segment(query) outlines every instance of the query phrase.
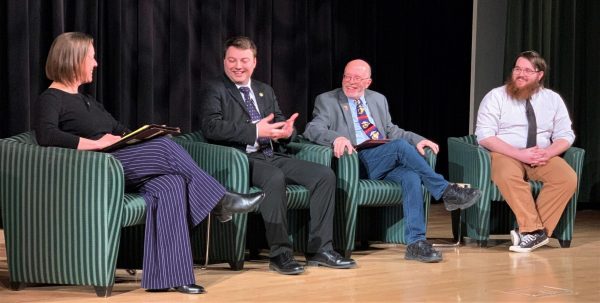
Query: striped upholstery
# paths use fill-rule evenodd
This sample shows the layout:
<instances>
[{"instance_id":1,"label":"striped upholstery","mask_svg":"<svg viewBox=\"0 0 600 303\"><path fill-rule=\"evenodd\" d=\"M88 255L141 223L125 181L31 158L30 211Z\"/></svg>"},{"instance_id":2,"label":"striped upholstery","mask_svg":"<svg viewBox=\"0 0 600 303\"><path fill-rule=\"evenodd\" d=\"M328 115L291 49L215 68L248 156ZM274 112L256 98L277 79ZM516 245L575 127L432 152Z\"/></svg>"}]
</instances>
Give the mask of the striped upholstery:
<instances>
[{"instance_id":1,"label":"striped upholstery","mask_svg":"<svg viewBox=\"0 0 600 303\"><path fill-rule=\"evenodd\" d=\"M0 139L0 208L2 212L11 284L18 288L19 283L38 283L92 285L96 287L98 295L110 295L116 266L131 269L142 268L144 229L146 205L142 197L134 193L124 193L124 179L121 164L110 154L51 147L41 147L37 145L33 132L27 132L5 139ZM174 139L190 153L200 166L229 188L239 192L248 192L248 185L247 174L248 164L244 154L235 150L203 143L186 142L181 139ZM216 223L211 236L220 239L213 239L210 254L212 261L228 261L235 269L243 267L245 231L241 232L237 226L246 226L246 215L235 215L232 221L224 224ZM192 240L195 260L204 259L205 223L192 230Z\"/></svg>"},{"instance_id":2,"label":"striped upholstery","mask_svg":"<svg viewBox=\"0 0 600 303\"><path fill-rule=\"evenodd\" d=\"M252 214L248 217L245 213L234 216L233 224L224 224L216 222L211 225L211 255L210 260L218 260L223 257L212 256L213 249L219 249L222 255L231 250L215 247L219 245L235 246L239 269L243 267L243 257L246 241L248 241L248 247L252 249L267 248L264 233L264 225L260 216ZM287 189L288 205L288 233L296 251L305 251L308 238L308 224L309 192L305 187L297 185L288 185ZM200 164L200 166L220 181L227 187L232 190L244 193L261 190L255 187L248 188L249 180L249 170L247 156L237 149L205 143L201 143L202 146L211 146L218 149L218 153L226 153L226 151L239 157L235 162L228 159L221 159L221 165L237 165L241 167L232 170L227 180L222 179L221 170L214 171ZM287 152L297 158L318 163L327 166L331 166L331 150L325 147L310 144L296 143L291 143L286 146ZM205 141L202 132L198 131L177 137L176 141L186 147L182 142L186 141L199 143ZM205 228L204 224L200 227L204 231L193 234L195 254L202 255L204 242ZM236 235L234 242L226 235L230 233ZM247 222L247 217L252 218L251 222ZM193 159L199 160L192 154ZM229 239L224 241L223 236ZM224 228L227 232L221 232Z\"/></svg>"},{"instance_id":3,"label":"striped upholstery","mask_svg":"<svg viewBox=\"0 0 600 303\"><path fill-rule=\"evenodd\" d=\"M380 241L388 243L406 243L404 232L404 222L402 206L402 191L400 186L393 182L382 180L359 179L359 160L356 152L350 155L346 154L334 162L334 169L338 178L337 185L334 236L334 246L342 251L345 256L350 257L352 252L355 248L355 239L361 240L361 247L366 248L369 240ZM430 149L426 149L426 161L434 169L437 157ZM425 214L425 221L427 219L431 197L423 186Z\"/></svg>"},{"instance_id":4,"label":"striped upholstery","mask_svg":"<svg viewBox=\"0 0 600 303\"><path fill-rule=\"evenodd\" d=\"M193 142L193 140L204 140L200 133L189 133L177 137L173 140L181 145L191 156L201 168L207 172L230 190L242 193L248 192L248 178L239 176L248 176L248 164L246 156L242 153L234 149L200 142ZM209 256L209 263L216 263L226 262L235 270L242 270L244 262L245 230L237 226L246 226L247 214L236 214L230 222L221 223L216 220L211 220L211 226ZM123 230L123 234L120 249L119 258L117 262L118 267L135 268L142 268L144 233L143 227L134 226ZM193 258L195 263L205 263L206 235L208 220L205 221L192 229L190 236ZM127 204L127 194L125 198Z\"/></svg>"},{"instance_id":5,"label":"striped upholstery","mask_svg":"<svg viewBox=\"0 0 600 303\"><path fill-rule=\"evenodd\" d=\"M490 233L508 233L515 225L514 215L506 203L492 203L492 201L505 201L497 187L492 182L490 173L491 165L489 152L478 146L475 135L469 136L448 138L449 160L449 178L451 182L468 183L482 191L482 197L480 202L467 210L463 210L461 223L466 230L466 236L476 240L482 246L486 246ZM563 247L568 247L572 238L576 207L579 189L579 181L578 187L570 202L567 206L554 232L553 237L557 238ZM580 181L583 162L584 150L576 147L570 147L563 156L566 161L575 171ZM535 198L543 186L541 182L531 181L532 192Z\"/></svg>"},{"instance_id":6,"label":"striped upholstery","mask_svg":"<svg viewBox=\"0 0 600 303\"><path fill-rule=\"evenodd\" d=\"M140 206L141 197L129 194L125 204L123 171L119 162L109 154L52 147L41 147L37 145L32 131L5 139L0 139L0 203L3 213L5 238L11 283L37 283L94 285L99 295L109 295L113 284L121 226L143 223L145 207Z\"/></svg>"},{"instance_id":7,"label":"striped upholstery","mask_svg":"<svg viewBox=\"0 0 600 303\"><path fill-rule=\"evenodd\" d=\"M241 193L247 193L252 191L249 187L249 169L248 160L245 154L233 148L200 142L192 140L204 140L199 132L182 135L173 139L184 148L198 164L204 170L216 179L229 190ZM243 269L245 249L247 214L235 214L232 220L226 223L222 223L217 220L211 220L211 227L209 251L209 259L210 263L228 262L232 269L239 270ZM191 234L192 250L195 262L204 263L206 238L207 220L193 229Z\"/></svg>"},{"instance_id":8,"label":"striped upholstery","mask_svg":"<svg viewBox=\"0 0 600 303\"><path fill-rule=\"evenodd\" d=\"M294 251L306 252L308 241L310 214L309 216L310 198L308 189L299 185L288 185L286 190L288 201L288 211L287 215L288 223L288 232ZM331 167L332 152L330 148L313 144L293 142L286 145L286 152L294 157L299 159L316 163L329 167Z\"/></svg>"}]
</instances>

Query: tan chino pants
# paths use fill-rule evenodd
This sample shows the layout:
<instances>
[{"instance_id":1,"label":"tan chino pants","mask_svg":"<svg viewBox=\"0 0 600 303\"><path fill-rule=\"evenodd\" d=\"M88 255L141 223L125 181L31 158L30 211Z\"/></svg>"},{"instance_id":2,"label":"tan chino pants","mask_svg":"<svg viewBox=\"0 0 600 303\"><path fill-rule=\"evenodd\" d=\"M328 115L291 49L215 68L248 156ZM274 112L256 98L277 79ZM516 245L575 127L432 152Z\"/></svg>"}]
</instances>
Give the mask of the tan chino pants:
<instances>
[{"instance_id":1,"label":"tan chino pants","mask_svg":"<svg viewBox=\"0 0 600 303\"><path fill-rule=\"evenodd\" d=\"M548 236L551 236L566 206L576 189L577 185L577 175L562 157L553 157L545 166L532 167L513 158L491 151L491 168L492 180L498 187L502 195L506 200L516 217L520 232L530 232L541 229L545 229ZM528 180L534 180L543 182L543 187L535 202Z\"/></svg>"}]
</instances>

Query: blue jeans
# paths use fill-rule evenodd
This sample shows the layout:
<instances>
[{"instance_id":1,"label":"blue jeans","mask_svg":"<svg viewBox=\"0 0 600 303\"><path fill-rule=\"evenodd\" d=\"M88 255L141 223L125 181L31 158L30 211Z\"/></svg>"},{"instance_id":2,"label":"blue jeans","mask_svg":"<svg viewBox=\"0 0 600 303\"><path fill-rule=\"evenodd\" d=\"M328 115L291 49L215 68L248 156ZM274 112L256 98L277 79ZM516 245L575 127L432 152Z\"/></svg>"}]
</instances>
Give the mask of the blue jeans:
<instances>
[{"instance_id":1,"label":"blue jeans","mask_svg":"<svg viewBox=\"0 0 600 303\"><path fill-rule=\"evenodd\" d=\"M440 199L444 191L449 183L444 179L442 175L436 173L427 163L423 157L418 152L415 147L403 139L397 139L377 147L360 151L358 155L365 169L369 179L382 180L388 180L398 183L402 187L403 193L403 212L405 219L405 235L408 245L419 240L425 240L426 226L424 216L423 195L421 189L422 183L435 199Z\"/></svg>"}]
</instances>

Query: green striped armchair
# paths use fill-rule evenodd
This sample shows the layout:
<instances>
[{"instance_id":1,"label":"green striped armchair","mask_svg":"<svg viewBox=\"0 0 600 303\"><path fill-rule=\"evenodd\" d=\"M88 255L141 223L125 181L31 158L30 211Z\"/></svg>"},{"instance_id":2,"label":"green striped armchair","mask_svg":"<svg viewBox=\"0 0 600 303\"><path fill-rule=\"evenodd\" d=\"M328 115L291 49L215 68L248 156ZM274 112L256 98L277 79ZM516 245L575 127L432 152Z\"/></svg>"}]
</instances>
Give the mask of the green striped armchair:
<instances>
[{"instance_id":1,"label":"green striped armchair","mask_svg":"<svg viewBox=\"0 0 600 303\"><path fill-rule=\"evenodd\" d=\"M382 241L388 243L396 243L407 244L404 233L405 225L402 206L402 189L398 184L390 181L378 180L360 179L359 168L359 160L356 152L350 155L346 154L334 162L333 166L337 176L337 184L334 237L334 246L341 251L345 257L350 257L355 247L355 240L360 241L360 248L368 248L369 241ZM425 218L427 222L431 196L428 191L423 187ZM430 148L426 148L426 161L434 169L437 157Z\"/></svg>"},{"instance_id":2,"label":"green striped armchair","mask_svg":"<svg viewBox=\"0 0 600 303\"><path fill-rule=\"evenodd\" d=\"M41 147L37 145L33 132L28 132L0 140L0 208L2 212L10 282L10 287L16 290L20 289L27 283L94 285L98 296L109 296L113 287L116 266L129 269L141 268L143 248L143 224L145 220L145 204L143 198L135 193L125 193L123 171L120 163L110 154L53 147ZM200 165L227 187L238 192L247 191L248 182L239 171L247 169L246 157L224 148L207 144L186 142L176 139ZM243 266L245 229L245 215L236 215L232 221L221 225L218 231L211 234L218 239L211 247L209 258L213 261L225 260L236 269ZM192 230L192 242L203 242L204 226ZM203 251L195 250L195 257L204 258Z\"/></svg>"},{"instance_id":3,"label":"green striped armchair","mask_svg":"<svg viewBox=\"0 0 600 303\"><path fill-rule=\"evenodd\" d=\"M295 251L305 252L308 240L309 204L309 192L307 188L299 185L288 185L286 191L288 202L288 231L289 237ZM241 223L236 227L240 230L239 247L243 254L245 244L250 250L251 256L257 253L260 248L268 248L265 237L264 224L261 217L256 213L252 213L248 215L247 226ZM296 158L321 164L330 167L332 155L331 149L326 147L310 144L293 142L286 145L286 153ZM231 147L218 146L233 153L238 154L245 159L246 171L240 171L238 176L245 184L249 183L248 179L250 175L247 161L247 157L243 152ZM184 140L188 140L192 142L205 142L202 132L199 131L178 137ZM261 190L256 187L251 187L239 192L251 192ZM202 245L203 241L198 241L195 245ZM219 223L211 228L219 228ZM247 235L246 239L240 234ZM210 243L215 243L212 239ZM198 246L197 250L202 250Z\"/></svg>"},{"instance_id":4,"label":"green striped armchair","mask_svg":"<svg viewBox=\"0 0 600 303\"><path fill-rule=\"evenodd\" d=\"M489 152L483 148L479 147L475 135L448 138L449 178L451 182L467 183L482 191L482 197L479 203L465 210L461 210L460 223L453 219L453 224L461 224L461 230L466 230L466 236L477 241L479 246L485 247L491 233L498 233L507 234L515 225L514 215L506 203L498 203L505 201L497 187L492 182L490 174L491 165ZM578 181L578 187L566 208L554 232L553 237L557 238L562 247L569 247L572 239L579 187ZM580 181L585 150L571 146L562 156L575 171ZM536 198L543 184L537 181L530 181L533 194ZM454 231L458 231L458 226L453 226Z\"/></svg>"},{"instance_id":5,"label":"green striped armchair","mask_svg":"<svg viewBox=\"0 0 600 303\"><path fill-rule=\"evenodd\" d=\"M226 261L233 270L242 270L244 265L248 214L234 214L231 221L222 223L217 220L210 220L210 227L207 219L192 230L191 238L193 258L196 263L204 263L206 255L206 244L209 243L209 263L216 263ZM193 132L173 138L176 142L184 147L201 168L218 180L229 190L240 193L247 193L256 191L256 189L250 188L248 159L246 155L240 151L233 148L206 143L204 138L200 132ZM207 228L210 228L209 240L207 243Z\"/></svg>"}]
</instances>

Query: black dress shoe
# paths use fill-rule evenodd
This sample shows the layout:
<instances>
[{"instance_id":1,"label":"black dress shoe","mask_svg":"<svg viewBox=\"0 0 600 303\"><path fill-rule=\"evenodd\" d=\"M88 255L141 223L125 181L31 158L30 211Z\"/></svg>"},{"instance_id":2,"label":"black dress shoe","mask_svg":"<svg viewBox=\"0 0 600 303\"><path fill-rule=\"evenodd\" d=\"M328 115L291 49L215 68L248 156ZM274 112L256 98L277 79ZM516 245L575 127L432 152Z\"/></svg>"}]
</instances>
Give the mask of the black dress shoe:
<instances>
[{"instance_id":1,"label":"black dress shoe","mask_svg":"<svg viewBox=\"0 0 600 303\"><path fill-rule=\"evenodd\" d=\"M442 259L442 253L434 249L430 243L425 240L420 240L407 246L405 255L405 259L410 260L416 260L421 262L430 263L440 262Z\"/></svg>"},{"instance_id":2,"label":"black dress shoe","mask_svg":"<svg viewBox=\"0 0 600 303\"><path fill-rule=\"evenodd\" d=\"M182 293L189 294L201 294L206 292L204 288L202 286L194 284L190 284L188 285L184 285L176 287L175 288L177 291Z\"/></svg>"},{"instance_id":3,"label":"black dress shoe","mask_svg":"<svg viewBox=\"0 0 600 303\"><path fill-rule=\"evenodd\" d=\"M356 267L356 262L352 259L349 258L347 259L341 256L340 254L333 250L330 251L322 252L321 253L309 254L306 255L306 260L307 266L324 266L332 268L341 269L352 268Z\"/></svg>"},{"instance_id":4,"label":"black dress shoe","mask_svg":"<svg viewBox=\"0 0 600 303\"><path fill-rule=\"evenodd\" d=\"M250 194L243 194L235 193L227 191L215 207L212 212L217 218L221 222L226 222L232 220L232 213L242 213L254 211L258 208L258 206L265 196L263 192L254 193Z\"/></svg>"},{"instance_id":5,"label":"black dress shoe","mask_svg":"<svg viewBox=\"0 0 600 303\"><path fill-rule=\"evenodd\" d=\"M455 184L449 184L445 190L442 196L445 206L446 210L451 211L455 210L459 208L464 209L468 208L473 205L480 200L481 194L480 190L471 188L464 188L459 186Z\"/></svg>"},{"instance_id":6,"label":"black dress shoe","mask_svg":"<svg viewBox=\"0 0 600 303\"><path fill-rule=\"evenodd\" d=\"M304 267L297 262L294 258L291 252L285 252L283 253L271 258L270 259L269 269L276 271L281 274L289 275L293 275L300 274L304 272Z\"/></svg>"}]
</instances>

